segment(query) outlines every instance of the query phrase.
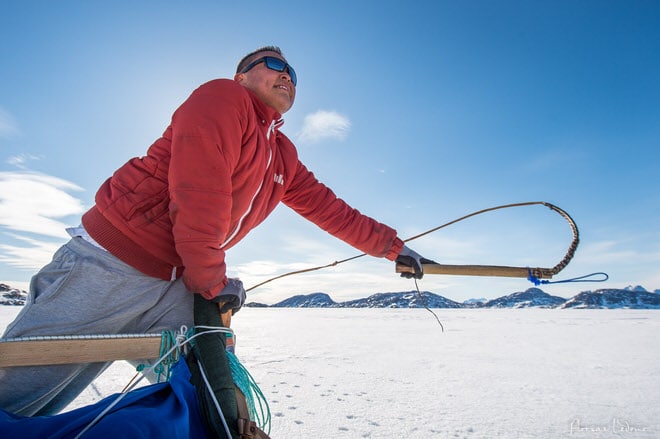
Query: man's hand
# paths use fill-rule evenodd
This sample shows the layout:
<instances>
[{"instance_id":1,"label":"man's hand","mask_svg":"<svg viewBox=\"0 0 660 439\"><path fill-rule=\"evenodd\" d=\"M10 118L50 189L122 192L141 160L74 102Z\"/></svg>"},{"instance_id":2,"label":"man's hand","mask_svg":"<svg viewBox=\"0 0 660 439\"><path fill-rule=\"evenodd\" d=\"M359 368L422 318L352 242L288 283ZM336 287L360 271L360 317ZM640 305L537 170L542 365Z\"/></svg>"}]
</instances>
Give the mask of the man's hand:
<instances>
[{"instance_id":1,"label":"man's hand","mask_svg":"<svg viewBox=\"0 0 660 439\"><path fill-rule=\"evenodd\" d=\"M228 278L226 286L221 291L212 301L219 304L220 313L223 314L231 309L235 315L244 304L246 297L246 293L242 283L239 279L233 278Z\"/></svg>"},{"instance_id":2,"label":"man's hand","mask_svg":"<svg viewBox=\"0 0 660 439\"><path fill-rule=\"evenodd\" d=\"M411 249L404 245L403 249L397 257L396 262L407 266L412 267L414 273L408 272L401 273L401 277L407 278L411 278L422 279L423 275L423 269L422 265L425 264L433 263L433 261L425 258L420 255Z\"/></svg>"}]
</instances>

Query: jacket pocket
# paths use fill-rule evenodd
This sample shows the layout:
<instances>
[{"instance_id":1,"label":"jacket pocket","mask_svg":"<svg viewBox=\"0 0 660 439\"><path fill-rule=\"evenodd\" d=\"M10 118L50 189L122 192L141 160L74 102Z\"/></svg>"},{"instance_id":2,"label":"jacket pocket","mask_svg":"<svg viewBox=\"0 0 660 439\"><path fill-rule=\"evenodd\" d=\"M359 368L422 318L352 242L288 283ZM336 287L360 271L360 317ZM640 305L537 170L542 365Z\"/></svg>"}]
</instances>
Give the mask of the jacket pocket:
<instances>
[{"instance_id":1,"label":"jacket pocket","mask_svg":"<svg viewBox=\"0 0 660 439\"><path fill-rule=\"evenodd\" d=\"M145 199L138 197L135 193L125 197L124 202L127 208L126 220L131 227L140 227L152 223L161 223L160 226L164 228L163 222L167 223L169 220L168 216L169 206L169 198L166 191Z\"/></svg>"}]
</instances>

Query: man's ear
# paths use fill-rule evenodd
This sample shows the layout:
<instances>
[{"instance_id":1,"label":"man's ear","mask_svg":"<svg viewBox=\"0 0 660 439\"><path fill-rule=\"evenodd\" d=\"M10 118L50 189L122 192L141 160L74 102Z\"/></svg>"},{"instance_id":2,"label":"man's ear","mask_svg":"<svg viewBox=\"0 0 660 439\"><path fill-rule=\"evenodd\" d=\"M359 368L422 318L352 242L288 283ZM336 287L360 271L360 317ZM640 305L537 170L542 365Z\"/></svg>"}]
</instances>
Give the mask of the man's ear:
<instances>
[{"instance_id":1,"label":"man's ear","mask_svg":"<svg viewBox=\"0 0 660 439\"><path fill-rule=\"evenodd\" d=\"M245 78L245 74L241 73L238 73L234 76L234 80L239 83L241 83L243 82Z\"/></svg>"}]
</instances>

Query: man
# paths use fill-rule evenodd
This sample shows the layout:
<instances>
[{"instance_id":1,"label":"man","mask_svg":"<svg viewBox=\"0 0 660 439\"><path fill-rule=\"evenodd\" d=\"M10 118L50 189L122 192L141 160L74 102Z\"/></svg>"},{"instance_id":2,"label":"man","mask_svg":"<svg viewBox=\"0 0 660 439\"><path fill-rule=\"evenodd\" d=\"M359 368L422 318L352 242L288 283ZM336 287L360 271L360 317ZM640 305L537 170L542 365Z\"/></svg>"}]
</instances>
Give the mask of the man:
<instances>
[{"instance_id":1,"label":"man","mask_svg":"<svg viewBox=\"0 0 660 439\"><path fill-rule=\"evenodd\" d=\"M240 280L226 278L225 253L270 214L280 201L331 234L366 253L411 265L419 279L422 275L422 257L405 246L395 230L364 215L349 206L315 178L299 160L294 146L280 130L282 114L289 110L295 101L297 76L278 47L267 46L250 53L239 62L234 80L216 79L201 86L175 111L170 125L143 157L131 159L111 176L97 192L95 206L83 215L81 227L68 229L73 238L54 255L53 260L32 278L28 302L3 336L83 334L151 333L193 324L193 292L219 304L222 309L240 310L246 295ZM0 408L26 416L55 414L67 405L110 364L95 363L75 365L0 369Z\"/></svg>"}]
</instances>

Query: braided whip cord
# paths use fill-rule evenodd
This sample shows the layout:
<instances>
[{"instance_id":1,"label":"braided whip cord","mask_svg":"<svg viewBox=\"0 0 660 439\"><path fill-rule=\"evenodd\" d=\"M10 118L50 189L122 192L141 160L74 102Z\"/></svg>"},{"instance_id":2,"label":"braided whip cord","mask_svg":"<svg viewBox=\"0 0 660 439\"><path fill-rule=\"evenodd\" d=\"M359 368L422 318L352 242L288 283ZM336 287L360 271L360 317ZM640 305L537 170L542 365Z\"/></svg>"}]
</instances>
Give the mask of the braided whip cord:
<instances>
[{"instance_id":1,"label":"braided whip cord","mask_svg":"<svg viewBox=\"0 0 660 439\"><path fill-rule=\"evenodd\" d=\"M531 278L548 279L557 274L566 267L573 257L578 246L579 242L579 232L576 224L569 214L562 209L550 203L541 201L528 202L509 204L493 207L474 212L407 239L405 242L413 240L434 232L440 229L464 220L474 216L497 210L508 208L536 205L543 205L560 214L570 225L573 235L573 240L564 258L556 265L552 268L530 268L520 267L528 270ZM511 267L506 267L490 266L490 268L513 268Z\"/></svg>"},{"instance_id":2,"label":"braided whip cord","mask_svg":"<svg viewBox=\"0 0 660 439\"><path fill-rule=\"evenodd\" d=\"M562 260L550 270L551 275L556 275L565 268L572 259L578 246L579 242L579 232L577 226L574 221L567 212L556 206L546 202L542 202L542 204L557 212L565 218L569 224L572 230L573 236L573 240L566 254ZM540 278L542 276L536 276Z\"/></svg>"}]
</instances>

